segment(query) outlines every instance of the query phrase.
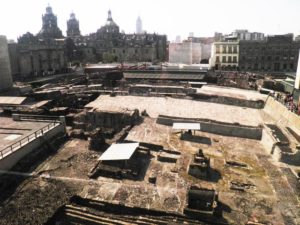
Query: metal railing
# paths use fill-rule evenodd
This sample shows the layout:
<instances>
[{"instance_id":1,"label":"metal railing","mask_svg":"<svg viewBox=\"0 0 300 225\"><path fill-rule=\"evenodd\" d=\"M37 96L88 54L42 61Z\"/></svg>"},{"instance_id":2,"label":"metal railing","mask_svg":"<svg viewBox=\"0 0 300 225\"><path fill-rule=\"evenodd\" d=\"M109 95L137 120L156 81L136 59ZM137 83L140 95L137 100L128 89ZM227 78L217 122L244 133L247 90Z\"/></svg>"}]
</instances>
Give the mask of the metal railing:
<instances>
[{"instance_id":1,"label":"metal railing","mask_svg":"<svg viewBox=\"0 0 300 225\"><path fill-rule=\"evenodd\" d=\"M34 132L28 135L14 143L0 150L0 159L2 159L12 153L16 151L27 144L28 143L42 136L47 132L52 129L61 124L61 122L57 121L53 121L55 122L50 122L49 124Z\"/></svg>"}]
</instances>

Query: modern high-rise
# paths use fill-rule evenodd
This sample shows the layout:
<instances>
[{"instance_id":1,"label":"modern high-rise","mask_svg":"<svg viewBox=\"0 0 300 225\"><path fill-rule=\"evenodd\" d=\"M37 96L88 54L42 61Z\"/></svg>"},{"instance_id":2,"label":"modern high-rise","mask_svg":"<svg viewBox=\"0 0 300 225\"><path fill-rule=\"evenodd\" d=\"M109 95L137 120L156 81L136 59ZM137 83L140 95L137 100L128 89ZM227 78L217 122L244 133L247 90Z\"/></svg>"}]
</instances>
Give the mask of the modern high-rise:
<instances>
[{"instance_id":1,"label":"modern high-rise","mask_svg":"<svg viewBox=\"0 0 300 225\"><path fill-rule=\"evenodd\" d=\"M141 34L143 32L142 27L142 21L140 17L140 15L137 19L136 24L136 32L137 34Z\"/></svg>"}]
</instances>

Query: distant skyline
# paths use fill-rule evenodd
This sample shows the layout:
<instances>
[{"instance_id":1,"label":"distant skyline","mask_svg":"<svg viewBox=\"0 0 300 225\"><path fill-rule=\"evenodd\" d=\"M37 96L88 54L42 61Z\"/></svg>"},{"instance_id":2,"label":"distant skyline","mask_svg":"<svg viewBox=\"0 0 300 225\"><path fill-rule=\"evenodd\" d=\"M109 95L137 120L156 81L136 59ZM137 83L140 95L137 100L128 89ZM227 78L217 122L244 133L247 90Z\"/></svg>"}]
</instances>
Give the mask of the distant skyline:
<instances>
[{"instance_id":1,"label":"distant skyline","mask_svg":"<svg viewBox=\"0 0 300 225\"><path fill-rule=\"evenodd\" d=\"M67 27L66 23L69 18L71 12L74 12L80 23L80 30L83 35L89 34L97 31L100 27L104 25L107 17L107 12L110 8L114 20L125 33L134 33L136 30L136 21L139 15L143 22L143 29L149 33L156 33L168 35L168 40L173 41L179 35L183 41L191 32L196 36L213 36L214 32L229 33L236 29L247 29L251 32L262 32L267 35L278 34L293 33L296 35L300 34L300 13L298 12L300 8L300 0L201 0L188 0L184 1L166 0L154 0L150 1L138 0L86 0L82 1L76 0L7 0L2 2L0 10L0 35L6 35L8 39L15 39L27 32L37 34L42 26L42 14L45 14L45 9L49 3L58 19L58 25L65 36Z\"/></svg>"}]
</instances>

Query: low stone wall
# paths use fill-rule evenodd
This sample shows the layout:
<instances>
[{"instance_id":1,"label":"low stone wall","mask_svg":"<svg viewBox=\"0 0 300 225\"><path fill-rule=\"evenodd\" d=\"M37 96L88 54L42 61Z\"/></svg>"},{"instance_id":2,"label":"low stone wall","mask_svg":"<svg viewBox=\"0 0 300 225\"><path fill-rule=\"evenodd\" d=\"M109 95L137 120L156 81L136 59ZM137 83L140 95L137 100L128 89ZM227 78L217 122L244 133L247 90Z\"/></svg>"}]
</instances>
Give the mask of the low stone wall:
<instances>
[{"instance_id":1,"label":"low stone wall","mask_svg":"<svg viewBox=\"0 0 300 225\"><path fill-rule=\"evenodd\" d=\"M265 126L264 127L264 128L262 132L262 135L261 142L264 147L269 154L273 154L275 147L278 142L278 141L272 134L269 128Z\"/></svg>"},{"instance_id":2,"label":"low stone wall","mask_svg":"<svg viewBox=\"0 0 300 225\"><path fill-rule=\"evenodd\" d=\"M293 153L283 152L281 148L288 145L286 143L282 143L275 137L274 136L271 131L267 126L265 126L262 132L262 137L261 142L264 147L268 153L272 155L272 158L276 161L283 162L289 164L296 165L300 165L300 152L298 149L294 152Z\"/></svg>"},{"instance_id":3,"label":"low stone wall","mask_svg":"<svg viewBox=\"0 0 300 225\"><path fill-rule=\"evenodd\" d=\"M244 126L245 125L235 124L225 123L217 121L213 121L201 119L196 119L198 120L193 119L183 118L171 117L160 115L157 119L157 123L165 125L172 126L174 122L199 122L201 125L201 131L211 133L227 136L246 138L260 140L262 136L262 128L260 127Z\"/></svg>"},{"instance_id":4,"label":"low stone wall","mask_svg":"<svg viewBox=\"0 0 300 225\"><path fill-rule=\"evenodd\" d=\"M58 135L60 133L65 133L65 125L61 124L46 132L44 135L37 138L31 141L14 152L0 160L0 170L10 170L13 166L17 164L18 161L35 149L43 145L45 139L46 140L50 140L54 137Z\"/></svg>"},{"instance_id":5,"label":"low stone wall","mask_svg":"<svg viewBox=\"0 0 300 225\"><path fill-rule=\"evenodd\" d=\"M279 102L275 100L271 97L268 97L267 102L266 100L265 106L263 110L263 112L267 114L277 122L283 126L292 128L294 130L300 131L300 116L297 115L288 110L286 107Z\"/></svg>"},{"instance_id":6,"label":"low stone wall","mask_svg":"<svg viewBox=\"0 0 300 225\"><path fill-rule=\"evenodd\" d=\"M174 94L189 94L196 93L196 89L183 87L184 86L168 86L150 85L131 85L129 88L129 93L132 94L138 94L136 95L143 94L157 93Z\"/></svg>"},{"instance_id":7,"label":"low stone wall","mask_svg":"<svg viewBox=\"0 0 300 225\"><path fill-rule=\"evenodd\" d=\"M125 110L117 111L104 111L98 110L92 111L88 111L86 115L84 125L87 126L93 130L94 129L98 127L103 128L112 128L116 130L122 130L122 128L136 124L140 117L139 116L139 112L136 108L135 110L123 109Z\"/></svg>"},{"instance_id":8,"label":"low stone wall","mask_svg":"<svg viewBox=\"0 0 300 225\"><path fill-rule=\"evenodd\" d=\"M299 150L295 150L297 151L293 153L284 153L281 151L279 152L281 152L279 159L279 161L294 165L300 166L300 152Z\"/></svg>"},{"instance_id":9,"label":"low stone wall","mask_svg":"<svg viewBox=\"0 0 300 225\"><path fill-rule=\"evenodd\" d=\"M241 99L232 97L222 96L205 94L199 93L195 93L197 94L192 94L188 95L190 96L195 100L210 102L215 103L230 105L235 105L235 106L251 108L262 109L264 106L264 101L260 100L255 100L257 101L251 100Z\"/></svg>"}]
</instances>

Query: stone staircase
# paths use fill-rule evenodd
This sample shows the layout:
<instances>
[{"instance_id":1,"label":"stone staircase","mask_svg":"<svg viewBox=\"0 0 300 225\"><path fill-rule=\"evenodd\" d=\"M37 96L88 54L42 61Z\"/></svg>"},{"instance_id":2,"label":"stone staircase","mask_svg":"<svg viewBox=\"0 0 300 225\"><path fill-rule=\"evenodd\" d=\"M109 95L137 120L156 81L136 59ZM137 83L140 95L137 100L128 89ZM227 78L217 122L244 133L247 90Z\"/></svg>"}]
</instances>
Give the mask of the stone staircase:
<instances>
[{"instance_id":1,"label":"stone staircase","mask_svg":"<svg viewBox=\"0 0 300 225\"><path fill-rule=\"evenodd\" d=\"M201 225L208 224L210 223L205 223L193 218L189 218L184 215L176 213L170 213L161 211L151 210L115 204L92 200L83 199L76 196L75 202L71 200L69 204L65 205L58 210L54 215L46 224L84 224L91 225L104 224L123 225L127 224L140 225L156 224L160 225L175 224L182 224Z\"/></svg>"}]
</instances>

